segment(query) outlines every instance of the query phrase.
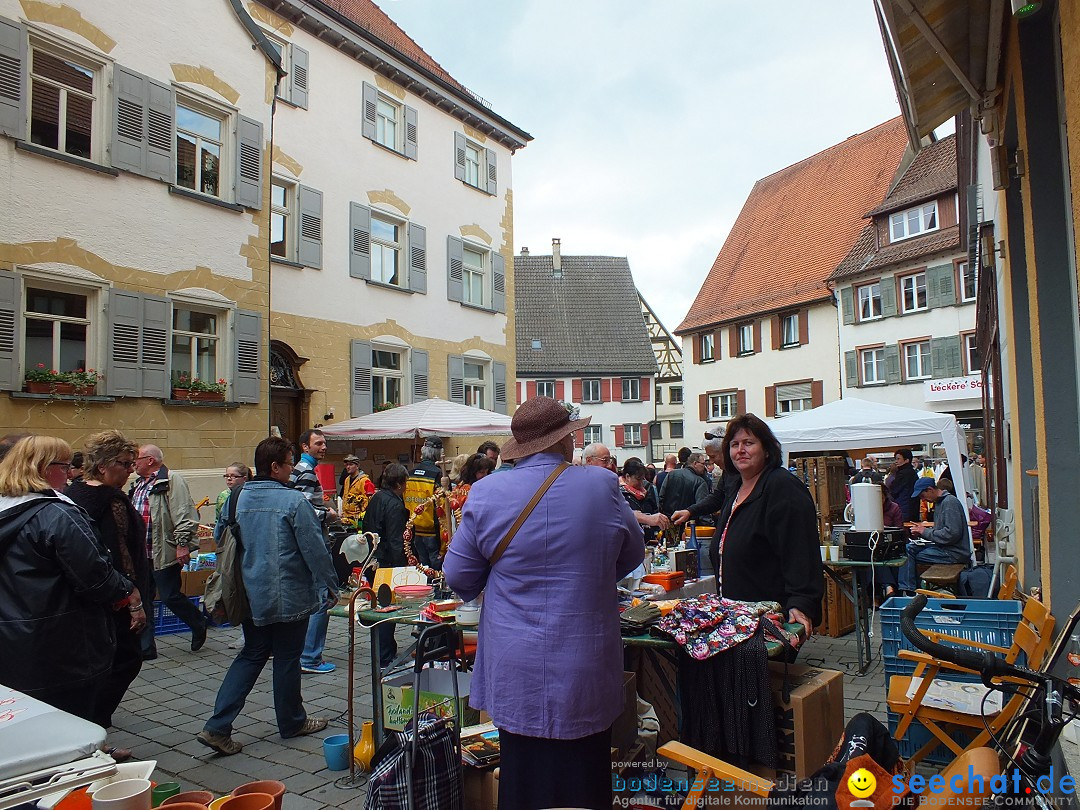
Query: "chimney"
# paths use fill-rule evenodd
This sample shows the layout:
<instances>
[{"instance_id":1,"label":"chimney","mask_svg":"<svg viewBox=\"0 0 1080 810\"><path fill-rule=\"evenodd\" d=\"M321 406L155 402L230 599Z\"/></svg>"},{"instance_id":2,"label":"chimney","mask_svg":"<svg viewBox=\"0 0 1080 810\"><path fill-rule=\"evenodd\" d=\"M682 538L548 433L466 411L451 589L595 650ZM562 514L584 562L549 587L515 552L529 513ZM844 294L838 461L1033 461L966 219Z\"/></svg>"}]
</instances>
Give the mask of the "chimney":
<instances>
[{"instance_id":1,"label":"chimney","mask_svg":"<svg viewBox=\"0 0 1080 810\"><path fill-rule=\"evenodd\" d=\"M561 278L562 274L561 261L561 242L560 238L552 238L552 252L553 274L555 278Z\"/></svg>"},{"instance_id":2,"label":"chimney","mask_svg":"<svg viewBox=\"0 0 1080 810\"><path fill-rule=\"evenodd\" d=\"M529 248L526 246L522 246L520 250L520 255L523 256L528 256L529 254Z\"/></svg>"}]
</instances>

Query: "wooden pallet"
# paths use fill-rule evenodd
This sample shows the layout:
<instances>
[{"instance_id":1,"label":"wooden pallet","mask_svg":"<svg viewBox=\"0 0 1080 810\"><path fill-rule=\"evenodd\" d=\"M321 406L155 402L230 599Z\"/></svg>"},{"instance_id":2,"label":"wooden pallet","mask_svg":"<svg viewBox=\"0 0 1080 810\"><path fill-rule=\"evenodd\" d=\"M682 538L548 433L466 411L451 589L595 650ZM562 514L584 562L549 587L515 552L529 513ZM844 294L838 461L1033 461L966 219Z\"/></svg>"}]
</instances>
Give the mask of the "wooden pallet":
<instances>
[{"instance_id":1,"label":"wooden pallet","mask_svg":"<svg viewBox=\"0 0 1080 810\"><path fill-rule=\"evenodd\" d=\"M827 574L823 574L825 585L825 594L822 601L822 622L815 631L819 635L835 638L843 636L853 631L855 627L854 606L841 591L839 587ZM851 571L845 571L842 577L850 587Z\"/></svg>"},{"instance_id":2,"label":"wooden pallet","mask_svg":"<svg viewBox=\"0 0 1080 810\"><path fill-rule=\"evenodd\" d=\"M841 456L824 456L794 459L796 474L807 486L815 504L818 515L831 521L842 517L847 501L847 480L845 459Z\"/></svg>"}]
</instances>

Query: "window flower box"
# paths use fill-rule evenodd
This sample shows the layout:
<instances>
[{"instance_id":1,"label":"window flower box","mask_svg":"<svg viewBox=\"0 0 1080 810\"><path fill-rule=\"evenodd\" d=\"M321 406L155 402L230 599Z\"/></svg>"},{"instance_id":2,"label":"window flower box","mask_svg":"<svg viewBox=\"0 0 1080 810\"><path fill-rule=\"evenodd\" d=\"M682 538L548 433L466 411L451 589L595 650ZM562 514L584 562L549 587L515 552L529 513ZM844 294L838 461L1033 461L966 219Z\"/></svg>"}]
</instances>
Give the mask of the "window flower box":
<instances>
[{"instance_id":1,"label":"window flower box","mask_svg":"<svg viewBox=\"0 0 1080 810\"><path fill-rule=\"evenodd\" d=\"M29 381L24 382L24 389L27 393L42 394L71 395L75 393L75 386L69 382L59 382Z\"/></svg>"},{"instance_id":2,"label":"window flower box","mask_svg":"<svg viewBox=\"0 0 1080 810\"><path fill-rule=\"evenodd\" d=\"M191 389L172 388L172 393L173 399L177 400L200 401L223 402L225 397L224 392L208 391L198 391Z\"/></svg>"}]
</instances>

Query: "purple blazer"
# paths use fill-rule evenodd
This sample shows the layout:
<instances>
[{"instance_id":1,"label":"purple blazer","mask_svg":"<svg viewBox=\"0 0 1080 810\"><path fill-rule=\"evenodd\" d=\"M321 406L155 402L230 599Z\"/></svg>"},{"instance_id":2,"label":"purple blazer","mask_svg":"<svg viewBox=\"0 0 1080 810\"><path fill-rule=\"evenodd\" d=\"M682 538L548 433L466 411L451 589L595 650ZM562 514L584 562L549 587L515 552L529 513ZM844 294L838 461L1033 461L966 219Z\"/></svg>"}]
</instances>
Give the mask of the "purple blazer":
<instances>
[{"instance_id":1,"label":"purple blazer","mask_svg":"<svg viewBox=\"0 0 1080 810\"><path fill-rule=\"evenodd\" d=\"M448 585L466 601L485 591L469 704L487 710L497 727L521 735L551 739L577 739L606 730L622 710L622 650L615 584L644 560L643 532L618 490L618 478L600 467L571 467L564 471L533 511L493 569L487 561L525 505L562 458L556 453L539 453L520 460L511 472L482 478L472 488L442 568Z\"/></svg>"}]
</instances>

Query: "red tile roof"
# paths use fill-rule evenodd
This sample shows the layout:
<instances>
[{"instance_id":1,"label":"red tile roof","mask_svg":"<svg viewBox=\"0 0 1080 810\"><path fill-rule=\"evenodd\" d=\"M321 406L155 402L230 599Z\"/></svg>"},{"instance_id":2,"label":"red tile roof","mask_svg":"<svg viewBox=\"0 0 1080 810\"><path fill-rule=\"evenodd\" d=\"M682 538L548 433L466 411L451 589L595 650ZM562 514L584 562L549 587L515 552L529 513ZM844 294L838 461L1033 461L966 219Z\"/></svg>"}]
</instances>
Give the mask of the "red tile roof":
<instances>
[{"instance_id":1,"label":"red tile roof","mask_svg":"<svg viewBox=\"0 0 1080 810\"><path fill-rule=\"evenodd\" d=\"M864 213L881 202L888 191L908 142L902 117L897 117L756 182L695 300L676 333L683 334L704 327L813 302L832 296L825 283L851 248L865 226Z\"/></svg>"},{"instance_id":2,"label":"red tile roof","mask_svg":"<svg viewBox=\"0 0 1080 810\"><path fill-rule=\"evenodd\" d=\"M943 193L957 190L957 148L955 135L950 135L920 150L912 161L895 187L880 204L866 216L895 211L938 196Z\"/></svg>"}]
</instances>

